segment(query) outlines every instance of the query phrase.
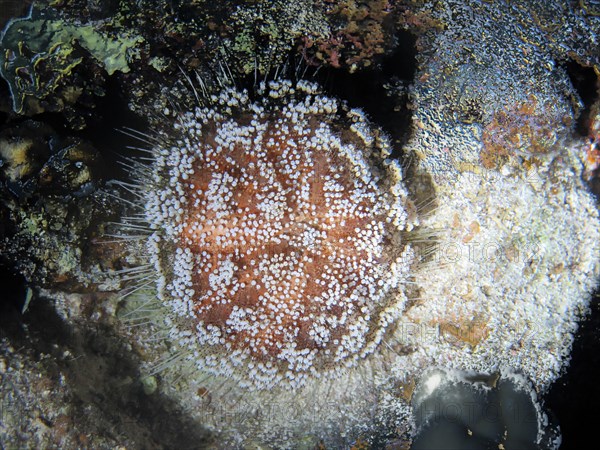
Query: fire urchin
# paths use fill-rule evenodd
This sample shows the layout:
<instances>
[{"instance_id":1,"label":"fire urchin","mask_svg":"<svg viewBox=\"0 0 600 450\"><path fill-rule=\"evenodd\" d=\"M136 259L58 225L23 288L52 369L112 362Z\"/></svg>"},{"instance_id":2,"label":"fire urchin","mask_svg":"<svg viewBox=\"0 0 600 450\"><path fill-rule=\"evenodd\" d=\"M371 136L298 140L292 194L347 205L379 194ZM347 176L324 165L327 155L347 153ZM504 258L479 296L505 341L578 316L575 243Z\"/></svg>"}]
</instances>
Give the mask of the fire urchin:
<instances>
[{"instance_id":1,"label":"fire urchin","mask_svg":"<svg viewBox=\"0 0 600 450\"><path fill-rule=\"evenodd\" d=\"M252 96L231 86L203 99L193 111L176 114L172 135L156 137L151 149L151 166L136 164L137 183L126 186L137 194L139 214L124 220L125 229L150 231L143 238L144 263L132 276L155 282L162 317L176 356L194 364L193 377L203 396L209 394L224 406L242 393L256 393L256 401L288 405L289 412L279 411L283 426L268 425L278 436L290 430L290 414L299 415L294 405L305 405L299 421L305 433L311 431L304 418L323 430L329 426L342 426L340 418L349 418L348 429L367 418L373 407L375 373L387 364L391 347L384 342L407 306L407 287L415 257L405 235L417 224L416 213L403 184L401 169L395 161L389 160L390 146L387 136L368 122L363 113L323 94L314 82L278 80L260 84ZM259 436L266 426L260 422L252 432ZM340 414L332 414L332 402Z\"/></svg>"}]
</instances>

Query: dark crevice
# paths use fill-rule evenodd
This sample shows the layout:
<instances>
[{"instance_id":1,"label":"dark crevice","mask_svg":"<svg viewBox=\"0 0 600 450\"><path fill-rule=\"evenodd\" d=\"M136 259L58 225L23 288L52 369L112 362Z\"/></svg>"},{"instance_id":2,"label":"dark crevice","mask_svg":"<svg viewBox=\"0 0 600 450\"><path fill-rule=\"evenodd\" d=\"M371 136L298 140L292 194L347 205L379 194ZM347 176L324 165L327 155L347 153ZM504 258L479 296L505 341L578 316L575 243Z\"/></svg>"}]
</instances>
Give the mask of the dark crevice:
<instances>
[{"instance_id":1,"label":"dark crevice","mask_svg":"<svg viewBox=\"0 0 600 450\"><path fill-rule=\"evenodd\" d=\"M417 67L417 61L416 36L407 31L401 31L396 34L396 46L394 51L389 55L384 58L382 70L384 74L389 77L397 77L408 82L412 82L416 73Z\"/></svg>"},{"instance_id":2,"label":"dark crevice","mask_svg":"<svg viewBox=\"0 0 600 450\"><path fill-rule=\"evenodd\" d=\"M0 77L0 128L9 120L10 114L12 111L12 100L8 83L4 79Z\"/></svg>"},{"instance_id":3,"label":"dark crevice","mask_svg":"<svg viewBox=\"0 0 600 450\"><path fill-rule=\"evenodd\" d=\"M19 275L12 267L7 264L0 264L0 283L2 287L2 294L0 297L0 330L4 330L9 329L14 332L20 327L22 312L25 301L27 290L26 281L23 276Z\"/></svg>"},{"instance_id":4,"label":"dark crevice","mask_svg":"<svg viewBox=\"0 0 600 450\"><path fill-rule=\"evenodd\" d=\"M600 298L596 296L592 302L590 315L581 324L576 336L571 355L571 361L565 373L554 383L544 399L546 407L553 412L557 418L561 428L563 439L561 450L573 450L585 448L589 448L588 442L596 442L598 433L597 428L600 421L600 410L595 402L600 396L600 351Z\"/></svg>"},{"instance_id":5,"label":"dark crevice","mask_svg":"<svg viewBox=\"0 0 600 450\"><path fill-rule=\"evenodd\" d=\"M411 121L411 112L407 106L408 85L413 82L417 68L416 53L416 37L409 32L401 31L396 36L397 43L393 52L383 58L379 68L350 73L343 69L327 69L318 73L317 80L325 86L326 92L333 96L346 100L351 107L357 107L365 111L371 120L382 127L393 139L396 152L393 156L400 156L399 150L406 140Z\"/></svg>"},{"instance_id":6,"label":"dark crevice","mask_svg":"<svg viewBox=\"0 0 600 450\"><path fill-rule=\"evenodd\" d=\"M96 99L95 119L89 123L85 130L74 134L93 143L103 156L107 167L107 179L126 179L130 177L127 171L118 161L123 161L123 156L129 157L146 156L140 152L128 149L128 147L148 147L148 145L123 133L128 128L144 132L148 132L148 124L144 119L129 110L126 97L122 92L127 80L121 80L114 76L108 78L105 85L105 95Z\"/></svg>"},{"instance_id":7,"label":"dark crevice","mask_svg":"<svg viewBox=\"0 0 600 450\"><path fill-rule=\"evenodd\" d=\"M576 131L582 136L587 136L589 133L591 107L599 100L599 91L598 78L593 68L584 66L574 61L570 61L564 66L574 87L583 104L583 107L578 118L576 125Z\"/></svg>"}]
</instances>

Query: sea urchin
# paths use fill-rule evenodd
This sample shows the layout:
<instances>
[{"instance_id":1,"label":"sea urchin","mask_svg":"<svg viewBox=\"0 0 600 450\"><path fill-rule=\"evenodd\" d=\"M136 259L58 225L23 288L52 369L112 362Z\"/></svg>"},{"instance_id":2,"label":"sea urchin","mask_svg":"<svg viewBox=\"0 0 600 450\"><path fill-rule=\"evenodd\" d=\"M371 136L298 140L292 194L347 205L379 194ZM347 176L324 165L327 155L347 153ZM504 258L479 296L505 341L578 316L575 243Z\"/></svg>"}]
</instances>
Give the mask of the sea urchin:
<instances>
[{"instance_id":1,"label":"sea urchin","mask_svg":"<svg viewBox=\"0 0 600 450\"><path fill-rule=\"evenodd\" d=\"M284 80L260 84L252 100L247 92L230 87L203 100L194 111L177 114L173 133L152 148L153 164L137 171L141 177L136 186L143 203L141 217L151 231L145 245L147 263L155 272L159 300L167 308L166 321L170 339L193 360L197 371L250 391L278 390L292 393L320 380L336 380L358 367L376 351L407 305L406 284L415 257L405 235L418 221L403 185L399 165L389 159L390 145L386 136L368 123L362 112L321 94L316 84L304 81L293 84Z\"/></svg>"},{"instance_id":2,"label":"sea urchin","mask_svg":"<svg viewBox=\"0 0 600 450\"><path fill-rule=\"evenodd\" d=\"M181 115L175 127L180 136L169 147L157 150L153 180L147 192L146 217L154 231L147 250L162 276L160 296L174 310L174 334L187 341L186 345L199 349L198 365L219 374L238 378L242 382L262 388L286 382L293 388L309 376L316 376L352 365L374 350L388 326L401 313L405 300L401 287L410 261L410 251L401 238L408 219L405 194L396 167L382 164L389 146L384 136L370 129L359 111L345 111L337 101L318 95L317 86L303 81L293 87L289 81L272 82L258 92L265 101L250 102L249 95L229 89L211 98L212 104ZM377 158L381 167L374 168Z\"/></svg>"}]
</instances>

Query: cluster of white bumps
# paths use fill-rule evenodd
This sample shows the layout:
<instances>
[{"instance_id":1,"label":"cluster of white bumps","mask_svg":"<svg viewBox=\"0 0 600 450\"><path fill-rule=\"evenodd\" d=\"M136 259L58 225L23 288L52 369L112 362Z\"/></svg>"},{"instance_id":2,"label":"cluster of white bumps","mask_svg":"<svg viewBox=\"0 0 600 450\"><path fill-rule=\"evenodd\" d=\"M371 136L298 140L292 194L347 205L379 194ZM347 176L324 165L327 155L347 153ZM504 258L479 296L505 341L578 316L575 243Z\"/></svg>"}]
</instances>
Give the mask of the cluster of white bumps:
<instances>
[{"instance_id":1,"label":"cluster of white bumps","mask_svg":"<svg viewBox=\"0 0 600 450\"><path fill-rule=\"evenodd\" d=\"M176 128L178 136L169 148L156 149L153 186L148 191L145 215L154 232L147 246L155 266L161 272L160 297L175 312L171 336L193 350L200 369L236 379L244 385L263 389L277 385L293 388L304 384L307 379L335 373L342 367L351 367L374 351L393 322L401 315L406 301L403 289L413 257L411 248L402 241L402 232L414 225L398 166L385 160L390 148L385 136L373 131L359 110L350 110L335 100L321 95L316 85L306 82L273 81L258 88L258 100L252 101L247 93L230 88L210 98L207 105L179 116Z\"/></svg>"}]
</instances>

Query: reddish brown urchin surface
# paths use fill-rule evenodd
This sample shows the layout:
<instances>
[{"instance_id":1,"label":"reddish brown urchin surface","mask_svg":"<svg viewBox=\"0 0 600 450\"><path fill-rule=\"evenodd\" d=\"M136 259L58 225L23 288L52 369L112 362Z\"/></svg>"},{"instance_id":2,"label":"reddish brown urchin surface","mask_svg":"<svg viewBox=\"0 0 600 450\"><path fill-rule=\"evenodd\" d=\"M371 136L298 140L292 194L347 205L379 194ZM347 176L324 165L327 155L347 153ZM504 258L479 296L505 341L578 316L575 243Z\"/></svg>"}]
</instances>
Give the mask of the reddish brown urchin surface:
<instances>
[{"instance_id":1,"label":"reddish brown urchin surface","mask_svg":"<svg viewBox=\"0 0 600 450\"><path fill-rule=\"evenodd\" d=\"M154 181L147 191L146 218L154 231L148 246L151 258L161 275L159 295L175 314L168 321L173 324L172 335L193 352L199 369L234 379L245 385L262 388L278 385L292 388L304 384L308 378L329 375L354 364L375 350L404 307L406 297L402 289L413 257L410 249L403 241L403 232L413 224L397 165L384 161L389 146L385 137L369 125L362 114L320 94L315 84L282 82L272 82L258 90L258 99L252 102L246 93L228 89L210 99L209 105L180 116L176 126L177 137L168 148L156 149L156 160L153 169Z\"/></svg>"}]
</instances>

